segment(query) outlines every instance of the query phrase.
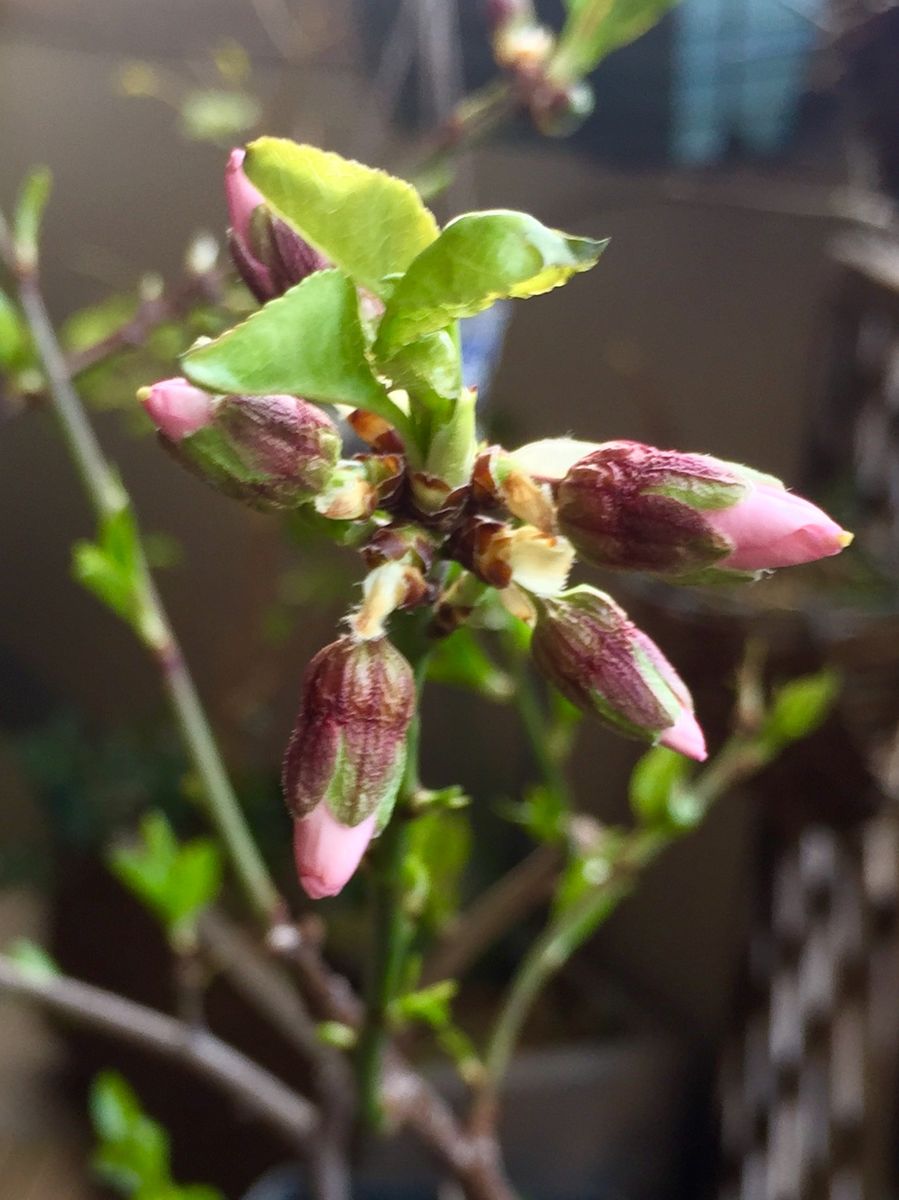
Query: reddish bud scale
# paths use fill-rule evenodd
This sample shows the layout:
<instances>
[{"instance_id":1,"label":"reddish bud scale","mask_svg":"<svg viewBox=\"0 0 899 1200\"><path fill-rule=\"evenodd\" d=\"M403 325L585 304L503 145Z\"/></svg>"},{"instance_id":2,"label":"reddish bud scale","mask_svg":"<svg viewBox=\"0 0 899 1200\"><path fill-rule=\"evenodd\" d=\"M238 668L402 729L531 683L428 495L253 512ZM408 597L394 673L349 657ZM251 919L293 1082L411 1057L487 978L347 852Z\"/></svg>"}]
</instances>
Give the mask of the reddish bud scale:
<instances>
[{"instance_id":1,"label":"reddish bud scale","mask_svg":"<svg viewBox=\"0 0 899 1200\"><path fill-rule=\"evenodd\" d=\"M411 668L402 654L385 639L360 642L346 636L321 650L310 663L303 678L301 705L284 759L283 782L286 803L296 818L305 818L322 802L341 825L354 827L377 811L380 824L386 820L398 792L405 760L405 737L414 711L415 685Z\"/></svg>"},{"instance_id":2,"label":"reddish bud scale","mask_svg":"<svg viewBox=\"0 0 899 1200\"><path fill-rule=\"evenodd\" d=\"M501 589L507 587L512 582L512 568L505 552L509 529L501 522L485 516L472 516L464 521L450 541L448 551L454 559L470 570L481 580L491 586Z\"/></svg>"},{"instance_id":3,"label":"reddish bud scale","mask_svg":"<svg viewBox=\"0 0 899 1200\"><path fill-rule=\"evenodd\" d=\"M362 556L366 566L371 569L388 562L406 561L411 565L425 572L433 565L436 553L436 545L434 539L425 531L415 525L393 524L377 530L362 549Z\"/></svg>"},{"instance_id":4,"label":"reddish bud scale","mask_svg":"<svg viewBox=\"0 0 899 1200\"><path fill-rule=\"evenodd\" d=\"M698 505L692 507L681 498L706 488L736 503L746 491L746 485L722 465L701 456L660 450L627 442L615 442L590 453L571 468L559 486L557 501L558 526L585 560L604 566L679 575L712 565L730 552L732 544L712 528Z\"/></svg>"}]
</instances>

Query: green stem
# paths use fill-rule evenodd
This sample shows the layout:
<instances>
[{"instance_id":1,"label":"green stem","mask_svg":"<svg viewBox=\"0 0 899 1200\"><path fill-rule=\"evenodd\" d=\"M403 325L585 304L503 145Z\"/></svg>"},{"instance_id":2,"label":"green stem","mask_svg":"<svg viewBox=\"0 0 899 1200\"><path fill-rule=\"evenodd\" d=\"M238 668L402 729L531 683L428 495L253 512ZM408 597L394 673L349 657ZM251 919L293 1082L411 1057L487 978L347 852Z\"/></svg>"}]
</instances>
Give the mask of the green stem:
<instances>
[{"instance_id":1,"label":"green stem","mask_svg":"<svg viewBox=\"0 0 899 1200\"><path fill-rule=\"evenodd\" d=\"M148 568L141 543L135 588L135 629L157 661L184 743L202 784L210 817L227 849L251 905L260 916L270 920L279 907L279 896L252 836L226 772L204 710ZM0 251L17 279L21 305L48 382L49 396L67 448L100 523L132 509L131 501L119 478L105 458L75 388L41 293L36 268L25 268L16 258L6 223L0 219Z\"/></svg>"},{"instance_id":2,"label":"green stem","mask_svg":"<svg viewBox=\"0 0 899 1200\"><path fill-rule=\"evenodd\" d=\"M514 975L491 1034L485 1056L485 1081L477 1102L477 1117L485 1124L493 1123L498 1093L532 1005L545 984L565 965L573 954L633 889L643 869L671 844L701 822L713 802L739 782L746 780L765 765L766 759L752 739L734 735L690 787L697 804L690 827L671 826L660 829L638 829L625 841L606 878L569 906L553 914L546 929L528 951Z\"/></svg>"},{"instance_id":3,"label":"green stem","mask_svg":"<svg viewBox=\"0 0 899 1200\"><path fill-rule=\"evenodd\" d=\"M384 1056L389 1038L390 1007L401 987L414 927L404 907L404 866L409 848L410 831L409 806L419 789L419 747L420 731L419 704L427 662L427 650L419 647L413 661L417 695L416 710L407 733L405 771L395 812L369 854L372 872L371 899L373 930L371 966L366 989L366 1008L357 1051L357 1065L360 1092L359 1113L364 1126L375 1130L383 1127L382 1082Z\"/></svg>"},{"instance_id":4,"label":"green stem","mask_svg":"<svg viewBox=\"0 0 899 1200\"><path fill-rule=\"evenodd\" d=\"M569 808L572 799L570 788L560 763L550 749L548 733L549 718L541 703L526 661L521 658L515 667L515 704L529 743L531 751L546 785Z\"/></svg>"}]
</instances>

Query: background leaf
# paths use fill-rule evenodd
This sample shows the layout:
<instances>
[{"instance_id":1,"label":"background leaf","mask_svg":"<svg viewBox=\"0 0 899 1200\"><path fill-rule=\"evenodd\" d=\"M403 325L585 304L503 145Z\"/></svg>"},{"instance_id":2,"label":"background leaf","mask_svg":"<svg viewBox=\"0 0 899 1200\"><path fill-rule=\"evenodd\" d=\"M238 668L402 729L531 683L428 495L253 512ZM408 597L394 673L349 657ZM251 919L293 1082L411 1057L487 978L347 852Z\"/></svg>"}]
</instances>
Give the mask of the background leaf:
<instances>
[{"instance_id":1,"label":"background leaf","mask_svg":"<svg viewBox=\"0 0 899 1200\"><path fill-rule=\"evenodd\" d=\"M322 150L283 139L265 137L250 143L244 165L245 173L273 207L297 232L360 284L382 297L390 290L386 277L405 271L409 264L439 234L436 221L412 185L388 174Z\"/></svg>"},{"instance_id":2,"label":"background leaf","mask_svg":"<svg viewBox=\"0 0 899 1200\"><path fill-rule=\"evenodd\" d=\"M571 236L549 228L528 214L502 210L465 214L447 225L438 239L422 252L397 284L383 316L375 352L385 357L398 348L445 327L454 319L473 316L501 298L523 298L544 293L565 283L575 273L593 268L607 242Z\"/></svg>"},{"instance_id":3,"label":"background leaf","mask_svg":"<svg viewBox=\"0 0 899 1200\"><path fill-rule=\"evenodd\" d=\"M572 81L590 73L608 54L641 36L661 19L678 0L565 0L569 15L560 37L558 47L550 68L554 78Z\"/></svg>"},{"instance_id":4,"label":"background leaf","mask_svg":"<svg viewBox=\"0 0 899 1200\"><path fill-rule=\"evenodd\" d=\"M165 1188L170 1185L169 1140L162 1126L144 1114L137 1096L122 1076L114 1072L103 1072L95 1080L90 1093L89 1108L98 1143L92 1162L94 1169L106 1183L126 1196Z\"/></svg>"},{"instance_id":5,"label":"background leaf","mask_svg":"<svg viewBox=\"0 0 899 1200\"><path fill-rule=\"evenodd\" d=\"M33 170L26 178L20 191L13 222L13 238L16 257L19 263L27 269L33 267L38 259L38 246L43 215L50 194L52 183L52 176L48 168L42 167Z\"/></svg>"},{"instance_id":6,"label":"background leaf","mask_svg":"<svg viewBox=\"0 0 899 1200\"><path fill-rule=\"evenodd\" d=\"M773 755L790 743L802 739L816 730L824 721L833 707L839 692L840 683L838 675L829 669L790 681L776 690L759 734L759 738L767 752Z\"/></svg>"}]
</instances>

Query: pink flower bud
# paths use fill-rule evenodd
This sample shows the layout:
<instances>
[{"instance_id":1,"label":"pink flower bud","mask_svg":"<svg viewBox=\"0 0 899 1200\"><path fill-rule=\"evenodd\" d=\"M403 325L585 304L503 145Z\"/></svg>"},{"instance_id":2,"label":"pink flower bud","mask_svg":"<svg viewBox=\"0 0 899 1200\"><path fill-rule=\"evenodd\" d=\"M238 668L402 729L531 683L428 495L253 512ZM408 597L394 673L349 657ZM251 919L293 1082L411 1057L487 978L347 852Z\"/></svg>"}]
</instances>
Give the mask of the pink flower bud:
<instances>
[{"instance_id":1,"label":"pink flower bud","mask_svg":"<svg viewBox=\"0 0 899 1200\"><path fill-rule=\"evenodd\" d=\"M852 536L812 503L774 484L758 483L750 487L745 497L735 505L705 514L707 522L734 546L733 551L716 566L742 571L751 571L796 565L835 555L851 543Z\"/></svg>"},{"instance_id":2,"label":"pink flower bud","mask_svg":"<svg viewBox=\"0 0 899 1200\"><path fill-rule=\"evenodd\" d=\"M235 266L249 289L261 303L280 295L312 273L329 265L327 260L274 214L262 195L248 179L244 170L245 151L236 148L230 154L225 173L225 189L231 224L229 244Z\"/></svg>"},{"instance_id":3,"label":"pink flower bud","mask_svg":"<svg viewBox=\"0 0 899 1200\"><path fill-rule=\"evenodd\" d=\"M244 170L245 150L235 148L230 153L225 174L225 191L231 227L235 234L249 245L251 233L251 219L256 209L265 203L263 196L248 179Z\"/></svg>"},{"instance_id":4,"label":"pink flower bud","mask_svg":"<svg viewBox=\"0 0 899 1200\"><path fill-rule=\"evenodd\" d=\"M697 578L732 575L797 564L838 553L852 538L814 505L788 493L778 481L745 467L703 455L667 451L631 442L620 441L603 444L571 466L558 488L558 526L585 560L603 566Z\"/></svg>"},{"instance_id":5,"label":"pink flower bud","mask_svg":"<svg viewBox=\"0 0 899 1200\"><path fill-rule=\"evenodd\" d=\"M690 692L655 643L629 620L626 614L609 596L584 584L556 597L537 601L537 623L532 640L532 653L537 667L573 704L627 735L662 744L700 761L707 757L703 736L694 714Z\"/></svg>"},{"instance_id":6,"label":"pink flower bud","mask_svg":"<svg viewBox=\"0 0 899 1200\"><path fill-rule=\"evenodd\" d=\"M334 894L351 875L376 827L386 824L396 799L405 766L406 736L414 711L415 687L411 666L386 638L360 642L346 636L321 650L310 663L303 678L301 704L284 760L283 783L286 802L297 821L297 860L302 884L313 878L309 894ZM324 864L324 859L333 855L333 864Z\"/></svg>"},{"instance_id":7,"label":"pink flower bud","mask_svg":"<svg viewBox=\"0 0 899 1200\"><path fill-rule=\"evenodd\" d=\"M294 854L298 878L303 889L311 899L315 900L338 894L355 872L375 832L377 817L375 812L354 827L342 824L335 818L326 804L321 802L307 817L294 822Z\"/></svg>"},{"instance_id":8,"label":"pink flower bud","mask_svg":"<svg viewBox=\"0 0 899 1200\"><path fill-rule=\"evenodd\" d=\"M214 402L213 396L191 384L183 376L156 382L152 387L143 389L138 394L150 419L159 431L172 442L178 442L210 424L213 418Z\"/></svg>"},{"instance_id":9,"label":"pink flower bud","mask_svg":"<svg viewBox=\"0 0 899 1200\"><path fill-rule=\"evenodd\" d=\"M293 507L317 496L327 485L340 456L341 440L335 425L323 411L306 400L286 395L215 397L196 388L182 378L160 382L140 395L147 411L158 427L163 446L184 466L227 495L264 510Z\"/></svg>"}]
</instances>

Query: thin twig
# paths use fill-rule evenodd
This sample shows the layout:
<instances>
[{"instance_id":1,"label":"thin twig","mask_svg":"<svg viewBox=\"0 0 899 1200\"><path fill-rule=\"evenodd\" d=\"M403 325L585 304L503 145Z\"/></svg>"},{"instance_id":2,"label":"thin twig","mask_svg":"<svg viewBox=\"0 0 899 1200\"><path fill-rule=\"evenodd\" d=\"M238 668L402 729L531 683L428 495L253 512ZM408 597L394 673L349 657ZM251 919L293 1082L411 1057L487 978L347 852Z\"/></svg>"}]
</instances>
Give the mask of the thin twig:
<instances>
[{"instance_id":1,"label":"thin twig","mask_svg":"<svg viewBox=\"0 0 899 1200\"><path fill-rule=\"evenodd\" d=\"M208 910L199 921L200 944L206 953L225 974L236 989L299 1053L311 1067L313 1089L320 1112L320 1135L309 1149L319 1200L347 1200L352 1193L347 1158L347 1148L354 1103L352 1073L346 1060L318 1038L315 1022L289 978L261 952L249 937L218 910Z\"/></svg>"},{"instance_id":2,"label":"thin twig","mask_svg":"<svg viewBox=\"0 0 899 1200\"><path fill-rule=\"evenodd\" d=\"M318 1129L317 1113L308 1101L250 1059L211 1033L192 1029L176 1019L96 987L65 977L37 979L28 975L6 957L0 956L0 992L29 999L48 1011L116 1036L178 1062L216 1085L282 1135L293 1145L307 1145Z\"/></svg>"}]
</instances>

